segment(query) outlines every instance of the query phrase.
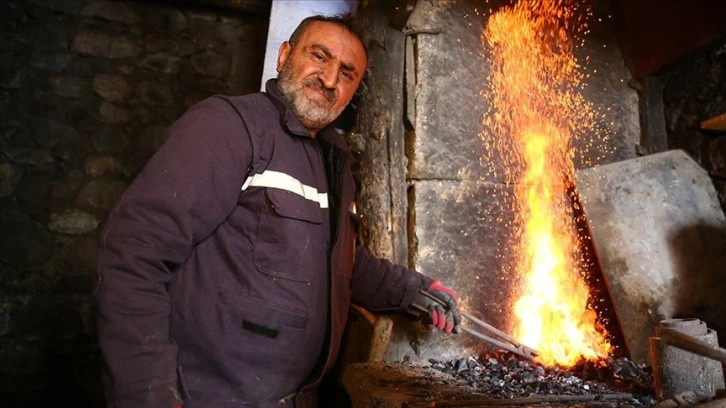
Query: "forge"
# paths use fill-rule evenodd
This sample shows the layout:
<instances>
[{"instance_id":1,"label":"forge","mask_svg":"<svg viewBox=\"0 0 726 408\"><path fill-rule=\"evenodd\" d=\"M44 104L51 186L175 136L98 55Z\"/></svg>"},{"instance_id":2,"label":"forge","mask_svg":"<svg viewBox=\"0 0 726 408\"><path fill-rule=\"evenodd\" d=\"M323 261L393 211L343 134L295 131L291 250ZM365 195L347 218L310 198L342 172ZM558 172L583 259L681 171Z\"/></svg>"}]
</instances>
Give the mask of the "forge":
<instances>
[{"instance_id":1,"label":"forge","mask_svg":"<svg viewBox=\"0 0 726 408\"><path fill-rule=\"evenodd\" d=\"M675 145L659 152L656 119L642 120L658 106L643 106L643 99L653 98L652 79L636 82L615 37L613 14L620 9L613 2L542 2L434 3L418 1L389 19L391 26L372 22L370 93L361 101L359 118L380 142L354 143L363 162L376 166L379 153L405 162L398 168L393 161L384 166L387 194L376 196L381 178L362 175L361 208L383 216L368 219L363 238L372 251L408 264L458 289L462 308L549 357L532 361L471 335L444 336L422 325L390 316L385 350L379 342L363 343L364 354L380 356L374 361L350 363L341 379L355 407L479 406L520 405L631 407L665 403L679 392L696 391L702 395L689 399L678 395L682 404L723 403L716 392L724 387L718 339L709 339L707 357L691 350L676 374L709 384L707 392L692 385L663 391L663 370L654 372L651 365L680 365L649 349L661 321L680 318L703 319L710 333L722 335L725 320L717 293L725 293L723 273L726 233L721 199L712 175ZM377 88L385 72L398 69L376 57L404 52L402 80L389 85L404 88L407 97L402 101ZM516 17L543 12L542 21L500 21L500 14L512 6ZM405 111L400 134L382 125L397 121L387 113ZM364 18L375 15L371 5L358 10ZM366 100L384 104L384 109L373 108ZM497 21L499 33L489 25ZM532 223L546 228L529 229Z\"/></svg>"},{"instance_id":2,"label":"forge","mask_svg":"<svg viewBox=\"0 0 726 408\"><path fill-rule=\"evenodd\" d=\"M354 407L408 407L573 406L622 407L719 406L724 403L724 377L722 364L726 363L726 349L720 348L717 331L723 333L724 310L716 306L726 283L720 278L726 255L726 221L707 173L682 151L676 150L577 172L582 210L595 251L605 287L600 295L609 297L618 334L624 341L620 355L588 361L584 359L569 367L543 365L525 353L499 345L507 339L476 325L477 318L464 319L466 327L483 331L499 341L484 340L490 351L465 355L459 358L357 363L349 366L342 379ZM654 201L637 198L644 196L658 197L648 212L654 218L639 224L645 203ZM676 318L672 316L701 316L716 324L713 328L697 318ZM387 342L370 344L371 349L386 347ZM635 240L643 245L627 245ZM678 239L686 232L689 239ZM642 251L654 252L655 258ZM666 333L670 328L678 333Z\"/></svg>"},{"instance_id":3,"label":"forge","mask_svg":"<svg viewBox=\"0 0 726 408\"><path fill-rule=\"evenodd\" d=\"M627 360L611 361L601 366L584 365L573 370L548 369L523 361L512 356L494 354L484 358L466 357L445 362L438 361L390 363L383 362L359 364L346 372L344 379L353 407L432 407L546 406L551 407L564 407L594 404L599 407L615 407L652 406L656 401L652 393L652 381L648 371L638 367Z\"/></svg>"}]
</instances>

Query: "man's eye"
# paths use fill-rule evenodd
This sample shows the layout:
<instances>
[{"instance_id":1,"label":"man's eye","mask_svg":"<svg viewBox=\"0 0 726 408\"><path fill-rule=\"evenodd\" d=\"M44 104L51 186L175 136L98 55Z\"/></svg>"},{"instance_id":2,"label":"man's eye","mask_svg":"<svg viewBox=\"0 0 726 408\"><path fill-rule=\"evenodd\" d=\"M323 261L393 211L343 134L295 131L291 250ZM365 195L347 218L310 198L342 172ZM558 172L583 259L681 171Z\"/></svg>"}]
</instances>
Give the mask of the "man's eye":
<instances>
[{"instance_id":1,"label":"man's eye","mask_svg":"<svg viewBox=\"0 0 726 408\"><path fill-rule=\"evenodd\" d=\"M319 61L324 61L325 59L323 55L318 53L313 53L313 58Z\"/></svg>"},{"instance_id":2,"label":"man's eye","mask_svg":"<svg viewBox=\"0 0 726 408\"><path fill-rule=\"evenodd\" d=\"M353 78L353 77L349 72L345 71L341 71L341 75L346 79L348 80L352 80Z\"/></svg>"}]
</instances>

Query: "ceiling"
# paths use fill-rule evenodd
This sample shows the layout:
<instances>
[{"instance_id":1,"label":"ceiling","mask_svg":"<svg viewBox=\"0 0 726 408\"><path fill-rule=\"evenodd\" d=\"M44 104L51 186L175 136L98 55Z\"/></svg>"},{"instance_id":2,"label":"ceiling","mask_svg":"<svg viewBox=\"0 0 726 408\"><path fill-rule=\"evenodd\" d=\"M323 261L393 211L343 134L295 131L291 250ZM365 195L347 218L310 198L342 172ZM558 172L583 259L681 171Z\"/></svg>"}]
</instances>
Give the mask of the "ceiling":
<instances>
[{"instance_id":1,"label":"ceiling","mask_svg":"<svg viewBox=\"0 0 726 408\"><path fill-rule=\"evenodd\" d=\"M707 46L724 44L726 40L726 1L720 0L615 0L617 28L624 56L630 68L633 77L638 78L655 73L660 69L690 55Z\"/></svg>"}]
</instances>

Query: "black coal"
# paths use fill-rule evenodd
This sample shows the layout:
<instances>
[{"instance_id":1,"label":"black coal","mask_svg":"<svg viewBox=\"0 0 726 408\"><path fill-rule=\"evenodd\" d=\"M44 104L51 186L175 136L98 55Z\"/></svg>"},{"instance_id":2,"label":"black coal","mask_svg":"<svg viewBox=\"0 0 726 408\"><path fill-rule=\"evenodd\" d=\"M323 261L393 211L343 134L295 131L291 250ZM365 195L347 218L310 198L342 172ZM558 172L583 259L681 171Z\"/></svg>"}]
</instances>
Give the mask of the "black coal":
<instances>
[{"instance_id":1,"label":"black coal","mask_svg":"<svg viewBox=\"0 0 726 408\"><path fill-rule=\"evenodd\" d=\"M510 353L502 353L483 356L469 356L447 361L429 360L433 368L449 374L466 382L478 392L497 398L505 399L543 395L587 395L600 396L608 394L627 393L633 396L627 402L629 406L653 406L656 402L651 369L644 365L638 365L626 358L612 358L595 362L586 361L568 369L559 367L547 368Z\"/></svg>"}]
</instances>

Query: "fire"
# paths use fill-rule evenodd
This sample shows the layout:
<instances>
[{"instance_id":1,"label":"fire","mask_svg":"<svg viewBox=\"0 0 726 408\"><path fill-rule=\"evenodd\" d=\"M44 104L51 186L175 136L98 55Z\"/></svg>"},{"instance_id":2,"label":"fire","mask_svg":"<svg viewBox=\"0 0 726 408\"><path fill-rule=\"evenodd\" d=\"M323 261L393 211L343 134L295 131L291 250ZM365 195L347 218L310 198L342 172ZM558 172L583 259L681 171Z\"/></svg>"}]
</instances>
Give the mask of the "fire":
<instances>
[{"instance_id":1,"label":"fire","mask_svg":"<svg viewBox=\"0 0 726 408\"><path fill-rule=\"evenodd\" d=\"M492 66L489 98L493 112L485 126L491 133L489 144L498 148L508 166L507 177L514 187L515 225L517 229L516 272L521 275L522 283L514 308L517 322L513 331L514 338L539 351L538 362L548 366L558 365L569 367L584 359L598 360L609 356L611 347L594 311L588 307L589 289L583 277L585 272L569 194L574 192L573 140L584 131L594 128L592 108L579 93L583 75L573 54L574 46L570 35L573 30L586 31L586 23L577 20L582 2L562 0L522 0L510 7L505 7L491 16L482 35L482 42L492 50Z\"/></svg>"}]
</instances>

